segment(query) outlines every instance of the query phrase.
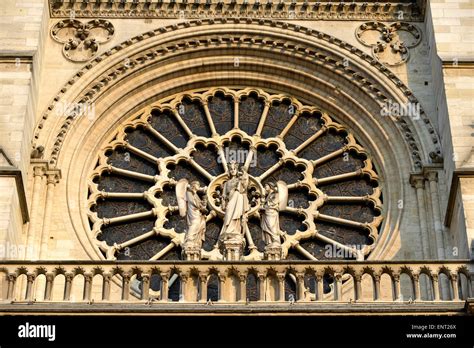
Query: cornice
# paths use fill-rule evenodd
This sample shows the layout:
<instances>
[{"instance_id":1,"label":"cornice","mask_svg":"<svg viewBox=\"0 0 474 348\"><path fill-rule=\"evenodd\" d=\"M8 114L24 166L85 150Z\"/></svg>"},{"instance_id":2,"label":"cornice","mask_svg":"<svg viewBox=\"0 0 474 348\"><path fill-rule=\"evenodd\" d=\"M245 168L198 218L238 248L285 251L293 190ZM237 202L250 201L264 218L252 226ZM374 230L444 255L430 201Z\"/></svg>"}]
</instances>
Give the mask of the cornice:
<instances>
[{"instance_id":1,"label":"cornice","mask_svg":"<svg viewBox=\"0 0 474 348\"><path fill-rule=\"evenodd\" d=\"M423 21L426 5L426 0L372 1L356 0L334 1L278 0L220 0L216 1L206 0L49 0L50 18L99 18L168 19L191 19L221 17L239 17L300 20L368 20L391 21Z\"/></svg>"}]
</instances>

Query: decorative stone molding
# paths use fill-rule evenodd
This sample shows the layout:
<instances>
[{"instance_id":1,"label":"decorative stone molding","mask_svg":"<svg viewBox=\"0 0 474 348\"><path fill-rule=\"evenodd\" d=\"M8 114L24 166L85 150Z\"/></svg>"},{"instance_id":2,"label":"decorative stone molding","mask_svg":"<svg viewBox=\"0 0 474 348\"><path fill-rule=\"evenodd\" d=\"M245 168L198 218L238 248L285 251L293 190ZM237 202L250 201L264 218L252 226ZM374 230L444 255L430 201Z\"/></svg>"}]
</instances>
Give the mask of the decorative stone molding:
<instances>
[{"instance_id":1,"label":"decorative stone molding","mask_svg":"<svg viewBox=\"0 0 474 348\"><path fill-rule=\"evenodd\" d=\"M404 22L396 22L388 25L378 22L369 22L361 24L357 29L355 33L356 37L363 45L372 47L372 53L375 58L386 65L393 66L399 65L405 63L409 58L409 49L418 45L421 41L421 32L415 25Z\"/></svg>"},{"instance_id":2,"label":"decorative stone molding","mask_svg":"<svg viewBox=\"0 0 474 348\"><path fill-rule=\"evenodd\" d=\"M130 0L113 1L107 0L78 0L74 1L62 0L49 0L50 14L52 18L90 18L94 17L111 18L166 18L170 19L179 18L186 19L246 16L256 18L263 18L301 20L364 20L375 19L383 21L393 21L402 18L407 21L423 21L425 8L425 1L419 1L414 2L407 0L376 2L370 2L362 0L341 1L275 0L221 0L217 1L181 0L146 0L142 1Z\"/></svg>"},{"instance_id":3,"label":"decorative stone molding","mask_svg":"<svg viewBox=\"0 0 474 348\"><path fill-rule=\"evenodd\" d=\"M216 38L186 40L155 48L130 58L130 64L120 66L106 72L95 81L90 87L77 97L77 103L83 103L92 102L105 89L113 85L112 81L117 81L119 76L129 74L156 60L160 60L181 50L192 50L204 46L218 46L224 43L236 47L244 42L250 46L260 47L281 48L303 56L307 59L318 64L322 64L337 72L369 93L381 104L387 102L388 96L383 93L384 87L365 74L352 68L346 68L340 58L336 55L326 52L322 54L312 46L305 47L301 42L295 43L271 39L247 37L249 38L235 37L230 34L223 34ZM35 139L39 139L39 134L49 113L54 109L55 105L71 86L83 75L107 57L135 43L160 34L193 26L211 25L219 21L224 24L230 21L237 23L257 24L296 31L304 31L306 34L338 46L354 55L354 58L361 59L369 63L394 83L401 92L413 103L419 102L408 87L400 80L384 65L355 47L330 35L297 25L260 19L242 18L220 18L218 19L205 19L179 23L157 29L143 34L129 40L115 47L94 59L77 73L61 90L50 105L40 121L35 132ZM412 151L413 160L416 166L420 167L422 162L418 143L415 138L413 126L401 118L396 119L402 129ZM51 156L52 163L56 162L65 136L77 115L73 113L67 117L57 137ZM435 155L440 153L438 136L425 112L421 107L420 116L432 137L436 150Z\"/></svg>"},{"instance_id":4,"label":"decorative stone molding","mask_svg":"<svg viewBox=\"0 0 474 348\"><path fill-rule=\"evenodd\" d=\"M213 281L208 275L210 267L215 280L213 284L218 283L218 300L223 306L205 306L201 310L211 312L221 307L225 313L230 305L236 313L248 311L250 305L254 314L269 305L272 313L288 310L288 303L298 307L295 311L314 312L338 311L345 314L361 311L367 314L376 314L374 310L391 313L399 311L416 314L429 311L439 313L447 303L458 305L450 309L458 314L462 311L466 300L472 297L473 262L469 260L421 261L382 261L349 262L345 261L315 262L272 261L247 263L205 262L199 264L183 261L134 262L82 261L56 261L24 262L7 261L0 264L0 270L8 275L5 279L8 291L3 293L0 303L2 312L21 312L25 304L32 300L33 290L44 285L40 269L47 271L47 294L44 298L38 297L30 311L51 311L51 294L64 294L63 299L55 299L57 313L67 303L68 314L75 311L84 312L81 301L70 302L73 279L78 275L85 274L84 283L76 290L81 290L90 312L122 312L126 306L136 305L133 310L144 314L159 311L166 313L181 311L196 311L196 304L207 301L207 288ZM156 295L159 300L149 304L151 279L159 273L163 274L158 283L161 289ZM168 291L170 286L167 275L171 273L183 284L173 295ZM130 291L130 278L139 275L142 289L137 295ZM297 286L295 296L284 297L289 283ZM122 292L110 292L110 276L116 281ZM440 299L441 282L444 277L448 295ZM259 290L253 300L244 297L251 288ZM191 292L188 284L200 283L200 292ZM23 285L17 279L27 277L27 291L19 291ZM381 286L383 274L388 276L389 286ZM433 289L433 295L422 295L424 287ZM411 293L407 296L401 296L401 288ZM54 281L63 274L67 281ZM103 268L106 273L97 273L97 267ZM90 290L102 287L102 291L94 293ZM356 301L348 300L342 294L351 296ZM412 300L423 302L419 308ZM279 295L273 297L267 289ZM327 277L335 277L329 284ZM311 290L304 285L312 284ZM402 302L401 307L397 307L397 302ZM360 281L368 277L368 282Z\"/></svg>"},{"instance_id":5,"label":"decorative stone molding","mask_svg":"<svg viewBox=\"0 0 474 348\"><path fill-rule=\"evenodd\" d=\"M62 52L66 58L74 62L85 62L95 57L99 48L99 44L109 41L114 36L114 27L108 20L97 19L84 23L78 20L72 19L68 19L57 22L51 30L51 35L54 40L63 44Z\"/></svg>"}]
</instances>

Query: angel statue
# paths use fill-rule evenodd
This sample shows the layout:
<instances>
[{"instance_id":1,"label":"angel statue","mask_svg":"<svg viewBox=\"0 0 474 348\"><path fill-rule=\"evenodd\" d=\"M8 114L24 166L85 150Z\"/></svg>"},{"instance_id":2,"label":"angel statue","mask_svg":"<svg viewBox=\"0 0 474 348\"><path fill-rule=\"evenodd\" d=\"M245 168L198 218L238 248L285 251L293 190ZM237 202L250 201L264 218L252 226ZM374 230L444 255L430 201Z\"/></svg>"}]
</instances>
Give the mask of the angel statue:
<instances>
[{"instance_id":1,"label":"angel statue","mask_svg":"<svg viewBox=\"0 0 474 348\"><path fill-rule=\"evenodd\" d=\"M265 194L262 201L262 205L260 209L261 217L261 227L266 248L279 247L281 246L281 232L279 224L279 211L285 209L287 204L288 194L287 186L283 181L279 181L276 185L273 183L268 183L264 185Z\"/></svg>"},{"instance_id":2,"label":"angel statue","mask_svg":"<svg viewBox=\"0 0 474 348\"><path fill-rule=\"evenodd\" d=\"M223 225L220 235L221 240L235 237L237 235L241 236L244 234L246 226L246 215L250 207L247 195L247 191L249 183L249 177L245 169L239 171L238 164L233 160L229 165L229 179L225 183L223 188L222 203L222 208L225 213Z\"/></svg>"},{"instance_id":3,"label":"angel statue","mask_svg":"<svg viewBox=\"0 0 474 348\"><path fill-rule=\"evenodd\" d=\"M205 237L206 223L206 217L207 209L206 211L207 202L206 198L201 199L197 192L202 191L202 189L197 181L192 181L189 185L187 179L180 179L176 185L176 193L179 211L181 217L186 217L187 228L183 246L183 250L188 249L200 250Z\"/></svg>"}]
</instances>

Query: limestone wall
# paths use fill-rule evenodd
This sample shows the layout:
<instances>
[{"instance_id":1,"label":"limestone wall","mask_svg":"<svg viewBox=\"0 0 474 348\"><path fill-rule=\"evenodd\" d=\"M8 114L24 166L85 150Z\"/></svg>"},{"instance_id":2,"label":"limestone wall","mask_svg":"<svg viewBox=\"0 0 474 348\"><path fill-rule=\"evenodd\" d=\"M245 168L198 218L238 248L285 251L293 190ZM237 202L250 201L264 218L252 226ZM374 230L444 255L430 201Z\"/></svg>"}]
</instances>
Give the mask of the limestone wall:
<instances>
[{"instance_id":1,"label":"limestone wall","mask_svg":"<svg viewBox=\"0 0 474 348\"><path fill-rule=\"evenodd\" d=\"M462 251L460 255L454 257L466 257L472 254L472 224L474 220L470 198L474 191L469 180L461 180L461 189L451 193L451 204L448 208L448 193L451 188L454 170L470 168L474 166L473 149L474 141L472 129L474 118L474 4L471 0L431 0L427 18L427 29L430 33L431 65L434 84L434 91L440 137L443 147L444 161L447 189L442 211L443 214L449 209L453 210L450 229L446 231L446 240L457 240Z\"/></svg>"}]
</instances>

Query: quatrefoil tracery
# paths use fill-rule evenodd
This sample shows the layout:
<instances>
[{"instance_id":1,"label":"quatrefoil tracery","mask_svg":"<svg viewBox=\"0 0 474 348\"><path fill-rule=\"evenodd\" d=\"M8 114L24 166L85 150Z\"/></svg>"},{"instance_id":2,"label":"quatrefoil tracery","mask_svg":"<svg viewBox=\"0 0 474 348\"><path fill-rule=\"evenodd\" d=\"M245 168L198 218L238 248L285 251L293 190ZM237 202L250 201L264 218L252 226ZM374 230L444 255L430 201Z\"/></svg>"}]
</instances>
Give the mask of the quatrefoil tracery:
<instances>
[{"instance_id":1,"label":"quatrefoil tracery","mask_svg":"<svg viewBox=\"0 0 474 348\"><path fill-rule=\"evenodd\" d=\"M268 181L284 180L288 184L290 203L281 213L280 228L284 231L282 243L283 258L289 257L293 251L310 259L320 258L321 250L315 250L315 243L326 244L345 251L352 257L363 258L372 250L378 237L378 228L382 220L381 189L369 156L345 127L335 122L325 113L314 107L304 105L295 99L280 95L271 95L256 89L233 90L225 88L218 88L205 92L184 94L148 108L122 126L112 141L103 148L89 184L89 218L95 243L108 259L125 258L124 249L140 247L132 252L151 259L169 258L169 253L182 245L184 240L185 221L179 217L173 188L178 179L199 180L204 187L215 181L228 171L226 153L236 152L247 156L239 162L251 164L248 153L253 152L256 161L249 167L249 173L260 185ZM213 197L209 197L211 208L207 220L210 243L203 246L202 257L212 259L211 249L219 229L220 213L212 207ZM348 242L357 239L367 241L366 247L357 250ZM258 238L258 221L250 221L251 231ZM147 245L150 240L161 245Z\"/></svg>"},{"instance_id":2,"label":"quatrefoil tracery","mask_svg":"<svg viewBox=\"0 0 474 348\"><path fill-rule=\"evenodd\" d=\"M72 19L59 21L51 30L51 35L54 40L63 44L63 55L68 59L75 62L83 62L94 58L98 51L99 45L108 41L114 36L114 27L109 21L97 19L84 23L80 21Z\"/></svg>"},{"instance_id":3,"label":"quatrefoil tracery","mask_svg":"<svg viewBox=\"0 0 474 348\"><path fill-rule=\"evenodd\" d=\"M409 57L409 49L418 45L421 41L421 31L414 25L404 22L396 22L388 25L378 22L367 22L360 25L356 30L356 38L364 45L372 48L372 53L374 57L382 63L391 66L399 65L408 61Z\"/></svg>"}]
</instances>

